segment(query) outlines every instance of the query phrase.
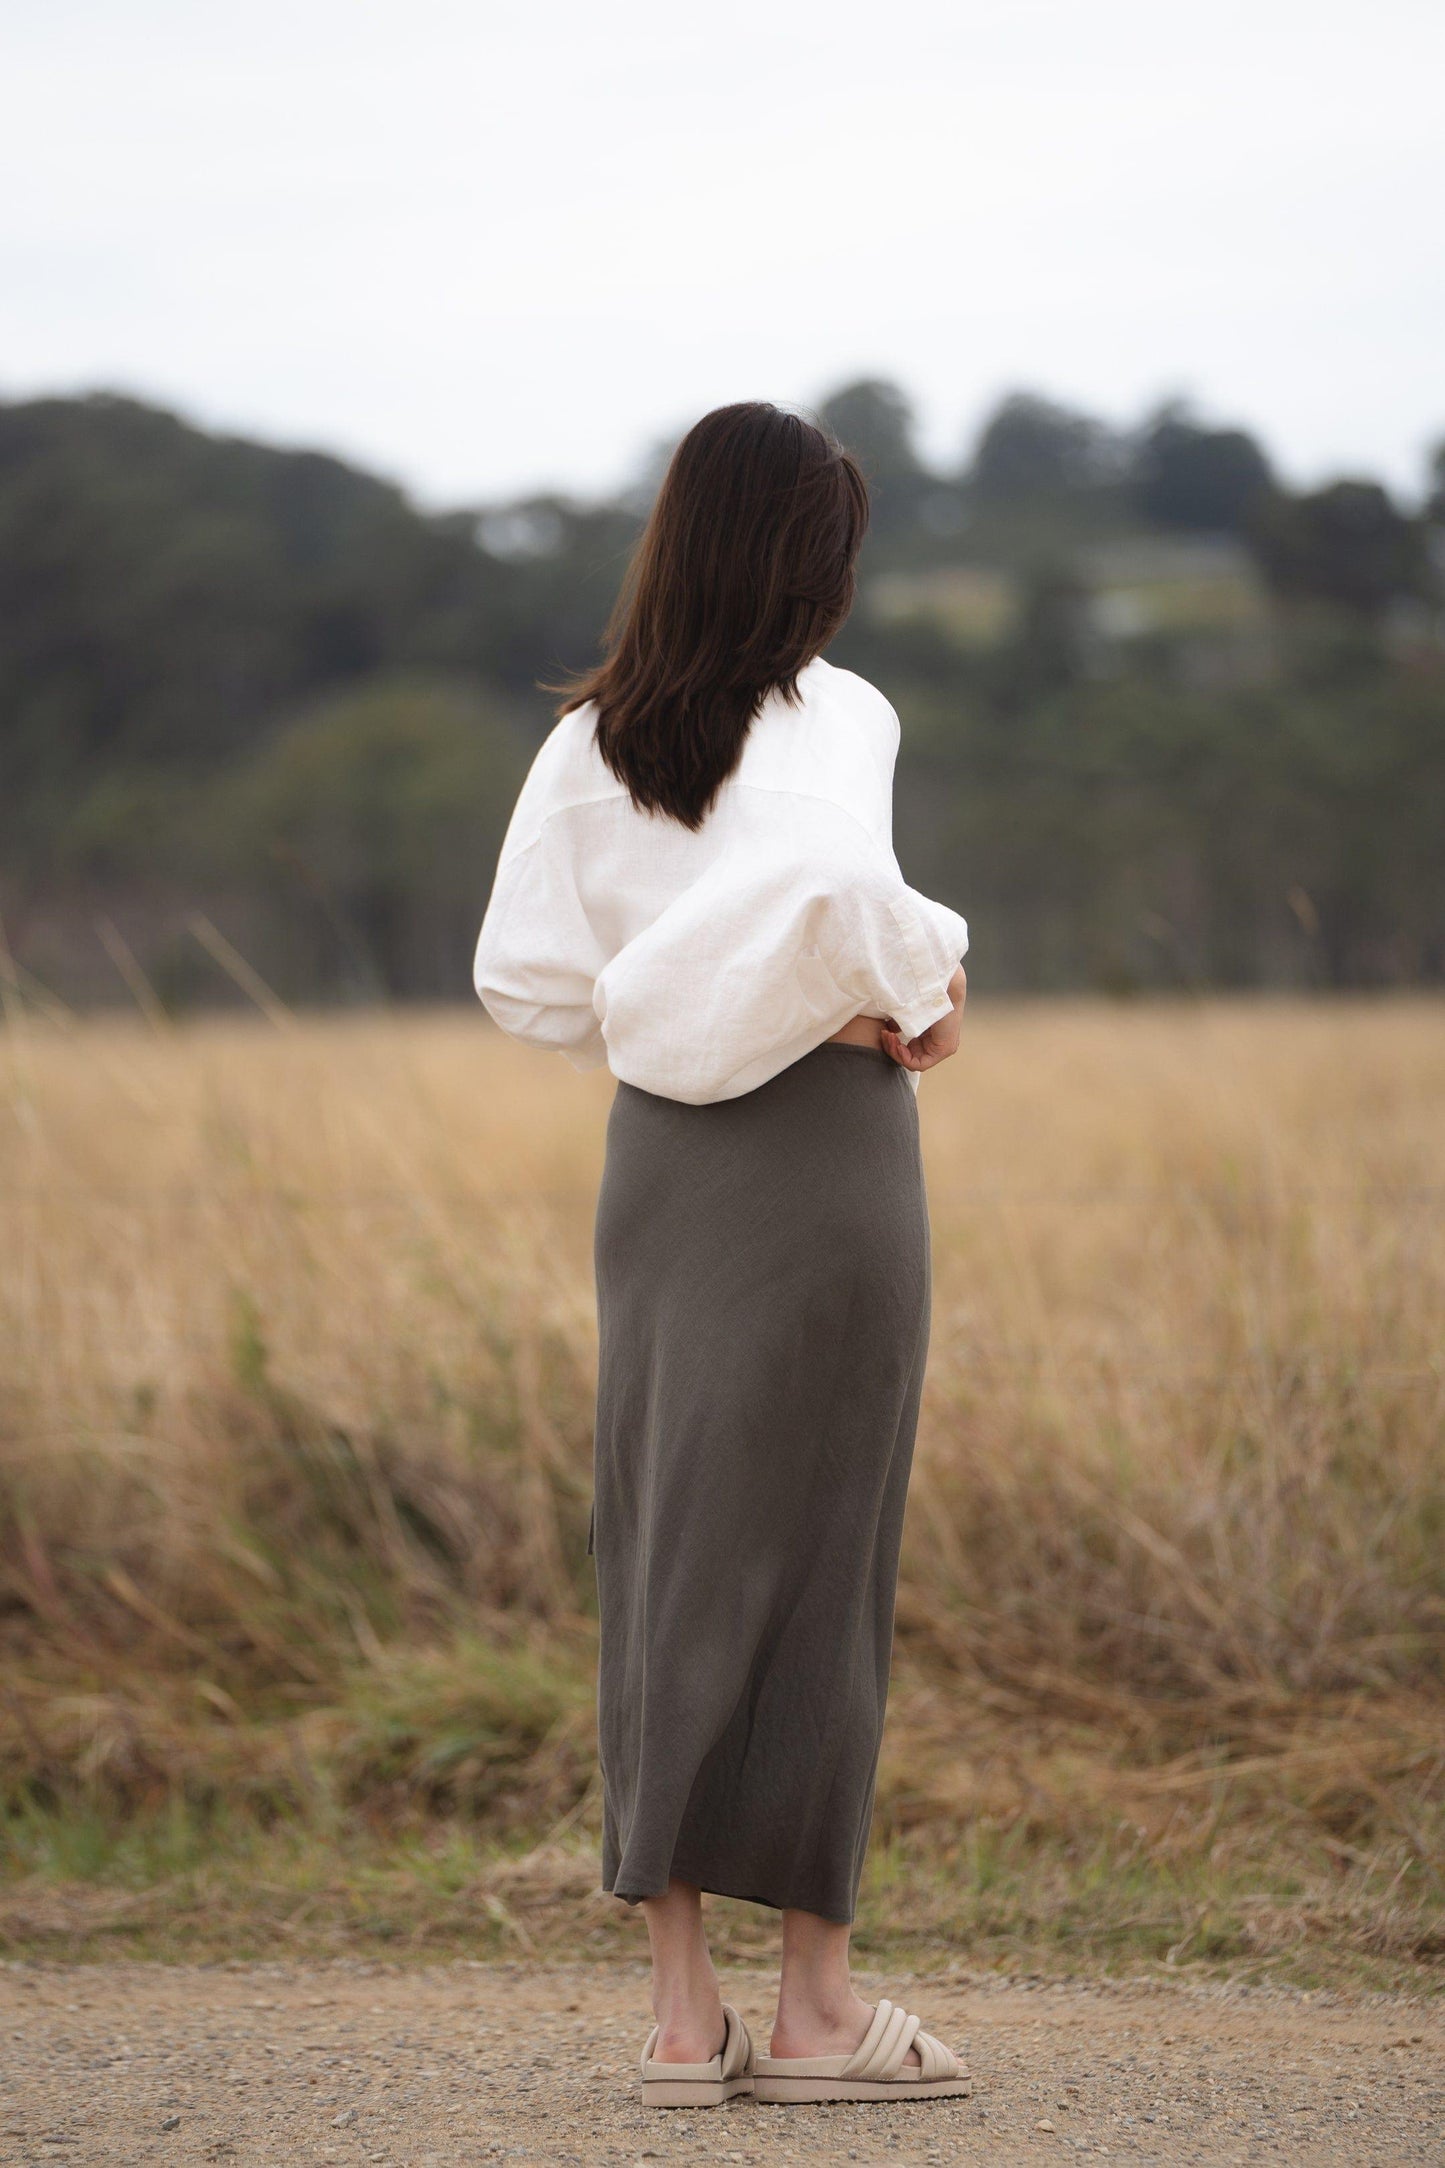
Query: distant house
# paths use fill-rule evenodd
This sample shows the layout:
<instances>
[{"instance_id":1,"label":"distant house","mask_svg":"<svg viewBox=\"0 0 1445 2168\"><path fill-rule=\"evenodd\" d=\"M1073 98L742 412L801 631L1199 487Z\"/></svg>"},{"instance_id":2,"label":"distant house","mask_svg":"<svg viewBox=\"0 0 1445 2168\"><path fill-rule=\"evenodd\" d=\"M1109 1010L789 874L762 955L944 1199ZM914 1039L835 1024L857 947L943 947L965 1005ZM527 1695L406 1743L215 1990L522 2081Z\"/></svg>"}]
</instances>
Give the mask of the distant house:
<instances>
[{"instance_id":1,"label":"distant house","mask_svg":"<svg viewBox=\"0 0 1445 2168\"><path fill-rule=\"evenodd\" d=\"M1131 648L1146 645L1163 654L1175 676L1195 685L1229 687L1270 678L1276 667L1275 617L1269 593L1250 551L1234 539L1222 536L1159 536L1130 538L1091 545L1076 554L1075 569L1086 596L1085 621L1096 645L1096 665L1104 675L1121 665Z\"/></svg>"},{"instance_id":2,"label":"distant house","mask_svg":"<svg viewBox=\"0 0 1445 2168\"><path fill-rule=\"evenodd\" d=\"M1228 536L1130 538L1091 545L1076 553L1073 568L1089 595L1089 617L1094 630L1107 641L1183 633L1266 631L1272 619L1268 593L1248 549Z\"/></svg>"},{"instance_id":3,"label":"distant house","mask_svg":"<svg viewBox=\"0 0 1445 2168\"><path fill-rule=\"evenodd\" d=\"M928 623L947 634L963 649L989 648L1000 643L1014 631L1020 618L1024 591L1021 581L998 567L950 564L925 570L882 573L871 582L864 601L869 615L879 624Z\"/></svg>"},{"instance_id":4,"label":"distant house","mask_svg":"<svg viewBox=\"0 0 1445 2168\"><path fill-rule=\"evenodd\" d=\"M1255 682L1274 668L1274 617L1269 594L1249 550L1230 537L1137 535L1077 546L1059 568L1079 586L1082 629L1098 670L1106 676L1123 664L1131 647L1146 644L1164 652L1175 671L1195 683ZM1023 621L1029 582L1023 574L997 566L976 564L884 573L871 582L866 601L870 615L880 624L929 623L963 649L987 649L1011 638Z\"/></svg>"}]
</instances>

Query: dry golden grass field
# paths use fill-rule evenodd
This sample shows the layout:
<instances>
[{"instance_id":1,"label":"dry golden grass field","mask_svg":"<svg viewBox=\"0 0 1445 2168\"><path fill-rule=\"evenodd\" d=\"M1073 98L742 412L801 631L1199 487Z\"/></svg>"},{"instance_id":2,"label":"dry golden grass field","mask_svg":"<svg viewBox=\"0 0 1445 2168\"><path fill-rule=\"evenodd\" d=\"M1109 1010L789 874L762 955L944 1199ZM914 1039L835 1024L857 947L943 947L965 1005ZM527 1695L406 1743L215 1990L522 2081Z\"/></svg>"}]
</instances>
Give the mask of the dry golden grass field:
<instances>
[{"instance_id":1,"label":"dry golden grass field","mask_svg":"<svg viewBox=\"0 0 1445 2168\"><path fill-rule=\"evenodd\" d=\"M590 1220L611 1082L503 1043L478 1013L79 1022L12 989L0 1057L0 1947L58 1953L639 1952L639 1924L596 1890L592 1571L585 1553L593 1373ZM889 1731L859 1943L1021 1970L1215 1969L1237 1977L1424 1985L1443 1973L1445 1802L1445 1006L1436 1000L1018 1005L973 1000L962 1055L921 1086L936 1258L932 1362L907 1530ZM717 1907L723 1943L740 1955L765 1949L771 1925L745 1907Z\"/></svg>"}]
</instances>

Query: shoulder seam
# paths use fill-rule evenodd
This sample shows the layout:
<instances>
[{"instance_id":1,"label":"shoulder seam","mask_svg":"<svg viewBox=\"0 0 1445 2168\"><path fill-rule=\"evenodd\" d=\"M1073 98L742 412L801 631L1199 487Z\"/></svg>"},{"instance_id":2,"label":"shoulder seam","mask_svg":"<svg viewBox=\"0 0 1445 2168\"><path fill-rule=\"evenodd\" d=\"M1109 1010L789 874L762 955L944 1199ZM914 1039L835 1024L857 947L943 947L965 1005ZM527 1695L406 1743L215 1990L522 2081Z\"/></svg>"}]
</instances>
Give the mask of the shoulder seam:
<instances>
[{"instance_id":1,"label":"shoulder seam","mask_svg":"<svg viewBox=\"0 0 1445 2168\"><path fill-rule=\"evenodd\" d=\"M840 801L821 792L804 790L792 785L776 785L748 780L738 780L737 788L777 797L789 797L812 803L825 805L841 815L862 833L866 840L876 848L881 847L867 826L852 809L844 805Z\"/></svg>"},{"instance_id":2,"label":"shoulder seam","mask_svg":"<svg viewBox=\"0 0 1445 2168\"><path fill-rule=\"evenodd\" d=\"M628 795L620 784L614 788L585 796L570 797L564 804L553 806L541 815L534 834L499 860L499 871L513 863L540 843L550 825L565 814L594 805L610 803Z\"/></svg>"}]
</instances>

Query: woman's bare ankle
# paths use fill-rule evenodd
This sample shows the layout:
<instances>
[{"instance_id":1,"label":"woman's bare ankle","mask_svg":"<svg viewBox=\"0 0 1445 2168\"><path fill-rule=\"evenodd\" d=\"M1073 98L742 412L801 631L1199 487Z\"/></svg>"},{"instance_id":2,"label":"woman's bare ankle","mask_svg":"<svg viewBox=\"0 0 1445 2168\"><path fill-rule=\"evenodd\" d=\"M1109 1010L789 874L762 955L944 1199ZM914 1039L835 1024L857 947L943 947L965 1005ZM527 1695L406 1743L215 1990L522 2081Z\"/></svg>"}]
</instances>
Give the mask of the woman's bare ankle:
<instances>
[{"instance_id":1,"label":"woman's bare ankle","mask_svg":"<svg viewBox=\"0 0 1445 2168\"><path fill-rule=\"evenodd\" d=\"M857 1996L850 1984L807 1984L800 1988L782 1988L771 2035L770 2052L775 2057L796 2058L850 2053L858 2044L871 2021L872 2009Z\"/></svg>"},{"instance_id":2,"label":"woman's bare ankle","mask_svg":"<svg viewBox=\"0 0 1445 2168\"><path fill-rule=\"evenodd\" d=\"M873 2021L874 2009L853 1990L849 1966L849 1928L844 1924L798 1910L784 1914L783 1961L777 2014L771 2037L771 2056L786 2059L849 2055L860 2045ZM907 2059L916 2064L921 2060L914 2050Z\"/></svg>"},{"instance_id":3,"label":"woman's bare ankle","mask_svg":"<svg viewBox=\"0 0 1445 2168\"><path fill-rule=\"evenodd\" d=\"M782 1986L769 2051L774 2058L793 2059L851 2054L860 2045L873 2021L876 2007L857 1995L850 1982L842 1986L835 1982L820 1984L805 1982L802 1988ZM910 2049L904 2061L912 2067L922 2062L916 2049Z\"/></svg>"},{"instance_id":4,"label":"woman's bare ankle","mask_svg":"<svg viewBox=\"0 0 1445 2168\"><path fill-rule=\"evenodd\" d=\"M720 1990L703 1929L698 1889L673 1881L664 1896L644 1901L653 1957L652 2002L659 2033L651 2059L666 2063L698 2063L710 2061L723 2046L725 2029Z\"/></svg>"},{"instance_id":5,"label":"woman's bare ankle","mask_svg":"<svg viewBox=\"0 0 1445 2168\"><path fill-rule=\"evenodd\" d=\"M653 2007L659 2031L651 2059L668 2063L704 2063L719 2053L724 2042L725 2025L719 1984L708 1960L705 1967L690 1968L686 1977L654 1982Z\"/></svg>"}]
</instances>

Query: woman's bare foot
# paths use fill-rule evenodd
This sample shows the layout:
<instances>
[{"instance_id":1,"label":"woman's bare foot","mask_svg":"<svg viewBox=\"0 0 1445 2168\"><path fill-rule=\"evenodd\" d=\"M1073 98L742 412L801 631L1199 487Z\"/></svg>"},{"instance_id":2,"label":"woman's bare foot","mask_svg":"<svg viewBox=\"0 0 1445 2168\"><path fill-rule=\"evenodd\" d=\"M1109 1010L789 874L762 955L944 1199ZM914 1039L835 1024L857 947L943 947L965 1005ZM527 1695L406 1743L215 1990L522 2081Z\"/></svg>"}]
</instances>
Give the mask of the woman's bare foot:
<instances>
[{"instance_id":1,"label":"woman's bare foot","mask_svg":"<svg viewBox=\"0 0 1445 2168\"><path fill-rule=\"evenodd\" d=\"M874 2009L850 1990L843 2006L790 2006L785 2014L781 2001L770 2042L769 2055L787 2059L851 2054L861 2043L873 2021ZM921 2066L917 2050L910 2050L904 2061L916 2067Z\"/></svg>"},{"instance_id":2,"label":"woman's bare foot","mask_svg":"<svg viewBox=\"0 0 1445 2168\"><path fill-rule=\"evenodd\" d=\"M772 2056L786 2059L851 2054L865 2037L874 2018L874 2008L857 1995L850 1982L848 1952L850 1931L847 1925L791 1910L783 1915L783 1965L778 2006L769 2051ZM906 2062L918 2068L922 2063L917 2051L910 2049Z\"/></svg>"}]
</instances>

